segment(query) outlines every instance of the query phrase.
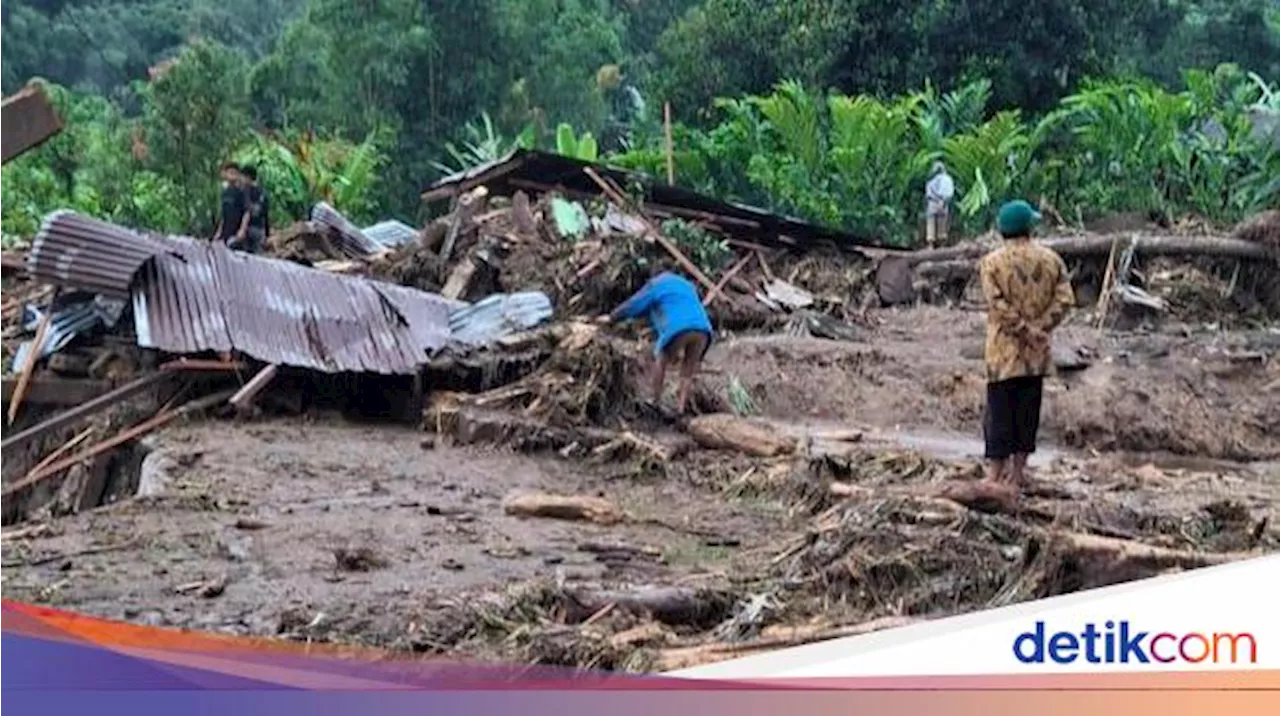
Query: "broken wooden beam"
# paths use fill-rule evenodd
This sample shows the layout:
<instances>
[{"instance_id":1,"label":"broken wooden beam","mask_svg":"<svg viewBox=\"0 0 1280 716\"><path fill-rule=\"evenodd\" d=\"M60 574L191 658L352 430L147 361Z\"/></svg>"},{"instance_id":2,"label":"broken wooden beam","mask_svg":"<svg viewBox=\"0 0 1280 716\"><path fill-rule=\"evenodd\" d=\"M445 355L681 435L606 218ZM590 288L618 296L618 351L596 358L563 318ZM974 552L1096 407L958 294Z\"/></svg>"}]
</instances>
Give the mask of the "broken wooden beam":
<instances>
[{"instance_id":1,"label":"broken wooden beam","mask_svg":"<svg viewBox=\"0 0 1280 716\"><path fill-rule=\"evenodd\" d=\"M179 373L220 373L226 371L243 369L243 363L211 360L190 360L185 359L165 363L156 373L148 374L70 410L63 412L6 438L0 441L0 456L47 433L66 427L143 393Z\"/></svg>"},{"instance_id":2,"label":"broken wooden beam","mask_svg":"<svg viewBox=\"0 0 1280 716\"><path fill-rule=\"evenodd\" d=\"M677 261L679 265L691 275L709 291L715 291L715 284L666 237L640 209L635 212L645 224L654 240ZM586 167L582 170L602 189L611 201L615 202L621 208L628 208L629 202L603 179L590 167Z\"/></svg>"},{"instance_id":3,"label":"broken wooden beam","mask_svg":"<svg viewBox=\"0 0 1280 716\"><path fill-rule=\"evenodd\" d=\"M279 366L271 363L263 368L229 399L229 403L238 410L245 410L253 401L267 386L277 374Z\"/></svg>"},{"instance_id":4,"label":"broken wooden beam","mask_svg":"<svg viewBox=\"0 0 1280 716\"><path fill-rule=\"evenodd\" d=\"M83 461L138 438L163 426L175 419L214 406L227 400L235 391L226 390L194 400L174 410L164 411L107 439L66 458L59 460L4 487L0 497L8 498L31 485L55 475Z\"/></svg>"},{"instance_id":5,"label":"broken wooden beam","mask_svg":"<svg viewBox=\"0 0 1280 716\"><path fill-rule=\"evenodd\" d=\"M9 425L13 425L24 398L47 334L53 312L50 308L43 315L37 328L35 336L25 357L13 395L9 403L7 415Z\"/></svg>"},{"instance_id":6,"label":"broken wooden beam","mask_svg":"<svg viewBox=\"0 0 1280 716\"><path fill-rule=\"evenodd\" d=\"M725 287L741 270L753 257L752 253L748 253L731 267L727 270L720 280L706 296L703 300L703 305L708 306L714 301L717 296L721 295Z\"/></svg>"},{"instance_id":7,"label":"broken wooden beam","mask_svg":"<svg viewBox=\"0 0 1280 716\"><path fill-rule=\"evenodd\" d=\"M26 402L37 404L56 405L79 405L107 392L113 387L111 381L87 379L67 378L41 375L31 378L25 398ZM2 399L6 404L15 393L18 382L18 378L4 378L2 382Z\"/></svg>"}]
</instances>

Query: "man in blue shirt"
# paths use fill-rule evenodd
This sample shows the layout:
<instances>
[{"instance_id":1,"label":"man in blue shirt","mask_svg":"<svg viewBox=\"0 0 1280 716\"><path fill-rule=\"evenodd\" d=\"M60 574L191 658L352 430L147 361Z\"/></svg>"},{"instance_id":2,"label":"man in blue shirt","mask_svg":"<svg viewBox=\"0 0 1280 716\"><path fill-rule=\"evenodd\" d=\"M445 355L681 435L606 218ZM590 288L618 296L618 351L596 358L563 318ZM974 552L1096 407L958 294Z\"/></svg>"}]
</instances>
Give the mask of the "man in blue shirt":
<instances>
[{"instance_id":1,"label":"man in blue shirt","mask_svg":"<svg viewBox=\"0 0 1280 716\"><path fill-rule=\"evenodd\" d=\"M644 287L610 314L599 319L605 323L646 317L657 334L652 388L655 403L661 400L668 364L679 365L680 373L677 399L679 412L684 412L693 380L711 343L713 331L709 317L703 306L695 286L685 278L670 272L663 272L648 281Z\"/></svg>"}]
</instances>

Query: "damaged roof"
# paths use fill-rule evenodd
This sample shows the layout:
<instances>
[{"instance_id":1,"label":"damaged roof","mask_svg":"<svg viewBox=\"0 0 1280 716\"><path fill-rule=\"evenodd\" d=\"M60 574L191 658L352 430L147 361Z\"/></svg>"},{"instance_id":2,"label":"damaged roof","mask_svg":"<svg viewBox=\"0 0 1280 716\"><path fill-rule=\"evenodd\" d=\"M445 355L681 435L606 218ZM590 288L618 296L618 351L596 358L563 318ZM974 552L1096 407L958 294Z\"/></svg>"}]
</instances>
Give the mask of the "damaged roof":
<instances>
[{"instance_id":1,"label":"damaged roof","mask_svg":"<svg viewBox=\"0 0 1280 716\"><path fill-rule=\"evenodd\" d=\"M132 297L138 345L174 353L238 351L264 362L308 368L324 372L369 372L385 374L412 374L449 339L449 312L453 305L442 297L408 288L312 269L291 262L234 252L221 243L174 237L153 237L67 212L50 215L32 245L32 273L51 284Z\"/></svg>"},{"instance_id":2,"label":"damaged roof","mask_svg":"<svg viewBox=\"0 0 1280 716\"><path fill-rule=\"evenodd\" d=\"M421 196L427 202L455 196L478 186L486 186L492 193L510 195L519 190L536 193L559 189L570 196L597 196L601 188L583 171L588 167L622 187L638 183L646 188L646 208L689 220L705 220L718 225L727 233L761 243L791 248L821 241L829 241L846 248L886 246L880 239L862 236L742 204L718 199L688 189L666 184L641 173L536 150L516 149L505 157L446 177L432 184Z\"/></svg>"}]
</instances>

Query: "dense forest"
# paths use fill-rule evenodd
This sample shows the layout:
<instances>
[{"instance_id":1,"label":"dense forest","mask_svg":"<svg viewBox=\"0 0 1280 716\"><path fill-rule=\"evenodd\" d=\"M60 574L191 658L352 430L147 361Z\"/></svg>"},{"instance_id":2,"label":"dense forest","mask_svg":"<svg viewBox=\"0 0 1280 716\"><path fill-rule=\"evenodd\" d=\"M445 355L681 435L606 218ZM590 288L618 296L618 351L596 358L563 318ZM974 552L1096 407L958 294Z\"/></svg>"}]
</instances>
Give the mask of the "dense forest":
<instances>
[{"instance_id":1,"label":"dense forest","mask_svg":"<svg viewBox=\"0 0 1280 716\"><path fill-rule=\"evenodd\" d=\"M207 234L214 223L216 167L227 158L253 162L275 201L277 222L291 221L322 197L359 220L423 218L419 191L442 175L501 155L515 146L535 146L664 174L663 105L669 103L675 124L676 181L682 185L905 242L914 236L928 166L945 158L958 182L961 225L978 231L989 222L991 207L1010 194L1029 196L1071 223L1111 212L1141 212L1165 221L1190 215L1226 224L1260 208L1280 205L1280 94L1280 0L1045 0L1031 5L1000 0L936 0L890 3L868 0L16 0L3 4L3 90L7 96L33 79L44 83L68 126L61 135L3 170L3 229L6 239L31 235L45 212L62 206L154 230Z\"/></svg>"}]
</instances>

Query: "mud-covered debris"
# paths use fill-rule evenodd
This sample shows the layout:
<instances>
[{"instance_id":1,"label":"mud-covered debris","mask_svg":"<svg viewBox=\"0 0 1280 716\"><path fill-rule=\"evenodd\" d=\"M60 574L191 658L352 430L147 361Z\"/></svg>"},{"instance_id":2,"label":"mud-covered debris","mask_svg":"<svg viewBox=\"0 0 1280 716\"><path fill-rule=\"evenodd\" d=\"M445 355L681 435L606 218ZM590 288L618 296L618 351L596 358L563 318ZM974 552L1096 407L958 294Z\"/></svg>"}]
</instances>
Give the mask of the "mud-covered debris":
<instances>
[{"instance_id":1,"label":"mud-covered debris","mask_svg":"<svg viewBox=\"0 0 1280 716\"><path fill-rule=\"evenodd\" d=\"M242 517L235 520L234 527L237 529L249 531L257 531L269 528L271 524L263 520L251 517Z\"/></svg>"},{"instance_id":2,"label":"mud-covered debris","mask_svg":"<svg viewBox=\"0 0 1280 716\"><path fill-rule=\"evenodd\" d=\"M333 552L338 569L343 571L364 572L389 567L390 561L367 545L358 547L336 547Z\"/></svg>"},{"instance_id":3,"label":"mud-covered debris","mask_svg":"<svg viewBox=\"0 0 1280 716\"><path fill-rule=\"evenodd\" d=\"M224 575L212 578L178 585L174 589L175 593L182 594L193 594L208 599L216 598L224 593L228 583L228 578Z\"/></svg>"},{"instance_id":4,"label":"mud-covered debris","mask_svg":"<svg viewBox=\"0 0 1280 716\"><path fill-rule=\"evenodd\" d=\"M616 524L625 520L625 513L615 504L602 498L578 495L561 495L546 493L513 493L503 500L504 511L510 515L522 517L536 517L593 522L606 525Z\"/></svg>"}]
</instances>

